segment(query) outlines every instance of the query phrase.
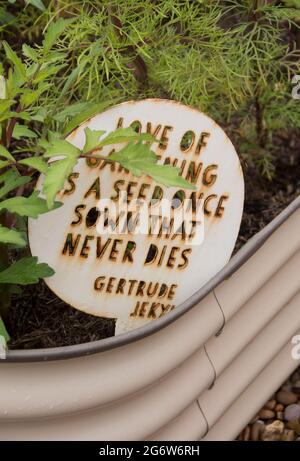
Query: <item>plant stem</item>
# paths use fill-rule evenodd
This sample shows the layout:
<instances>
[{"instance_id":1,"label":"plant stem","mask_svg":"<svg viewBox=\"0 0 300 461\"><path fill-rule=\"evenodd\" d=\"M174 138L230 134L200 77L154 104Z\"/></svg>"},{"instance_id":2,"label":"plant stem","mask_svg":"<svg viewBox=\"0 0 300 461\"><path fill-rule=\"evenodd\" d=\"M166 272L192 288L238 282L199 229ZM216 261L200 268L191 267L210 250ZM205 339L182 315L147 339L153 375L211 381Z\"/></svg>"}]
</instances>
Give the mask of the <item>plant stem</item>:
<instances>
[{"instance_id":1,"label":"plant stem","mask_svg":"<svg viewBox=\"0 0 300 461\"><path fill-rule=\"evenodd\" d=\"M17 121L17 119L16 117L12 117L10 121L7 128L6 133L6 147L9 147L13 133L13 131ZM15 111L15 112L19 113L21 110L21 105L19 104Z\"/></svg>"}]
</instances>

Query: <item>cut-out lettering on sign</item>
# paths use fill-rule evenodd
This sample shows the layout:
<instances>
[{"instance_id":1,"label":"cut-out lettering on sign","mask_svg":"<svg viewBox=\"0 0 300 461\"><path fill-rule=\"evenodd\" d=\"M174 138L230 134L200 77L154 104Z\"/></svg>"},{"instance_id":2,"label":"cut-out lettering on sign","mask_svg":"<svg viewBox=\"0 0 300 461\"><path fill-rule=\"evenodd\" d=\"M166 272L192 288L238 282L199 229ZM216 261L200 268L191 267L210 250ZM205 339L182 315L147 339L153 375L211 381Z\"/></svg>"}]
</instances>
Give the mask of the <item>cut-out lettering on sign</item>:
<instances>
[{"instance_id":1,"label":"cut-out lettering on sign","mask_svg":"<svg viewBox=\"0 0 300 461\"><path fill-rule=\"evenodd\" d=\"M195 186L195 190L178 187L166 187L147 176L136 177L118 164L98 159L81 158L57 198L64 206L29 222L29 235L31 251L42 262L47 262L55 271L55 275L46 279L48 286L63 300L81 311L98 316L116 318L116 334L135 328L165 315L187 299L213 277L229 261L238 233L242 214L244 197L244 184L241 166L233 145L224 132L214 121L201 112L173 101L152 99L120 104L90 119L69 135L67 140L82 149L85 142L85 128L110 132L118 128L131 126L137 131L150 133L156 138L150 148L157 154L159 165L176 165L181 176ZM109 155L114 147L117 152L124 144L102 147L101 156ZM37 187L41 188L42 176Z\"/></svg>"}]
</instances>

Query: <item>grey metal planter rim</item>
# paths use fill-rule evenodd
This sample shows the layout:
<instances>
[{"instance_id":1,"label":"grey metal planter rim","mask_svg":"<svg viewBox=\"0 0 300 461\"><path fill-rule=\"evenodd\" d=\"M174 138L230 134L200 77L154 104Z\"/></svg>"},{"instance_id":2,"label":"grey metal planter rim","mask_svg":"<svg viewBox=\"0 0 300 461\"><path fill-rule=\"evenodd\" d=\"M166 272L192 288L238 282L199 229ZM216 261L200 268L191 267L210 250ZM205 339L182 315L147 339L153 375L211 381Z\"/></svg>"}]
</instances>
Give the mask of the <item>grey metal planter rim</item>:
<instances>
[{"instance_id":1,"label":"grey metal planter rim","mask_svg":"<svg viewBox=\"0 0 300 461\"><path fill-rule=\"evenodd\" d=\"M146 325L126 333L113 337L78 345L60 347L43 349L23 350L13 350L7 352L7 356L5 360L0 361L0 365L5 362L25 362L55 360L60 360L88 355L116 348L141 339L160 330L177 319L198 303L218 285L223 281L228 278L254 254L263 244L274 231L291 215L300 207L300 195L262 230L253 237L237 252L223 269L206 284L183 303L174 310L165 316Z\"/></svg>"}]
</instances>

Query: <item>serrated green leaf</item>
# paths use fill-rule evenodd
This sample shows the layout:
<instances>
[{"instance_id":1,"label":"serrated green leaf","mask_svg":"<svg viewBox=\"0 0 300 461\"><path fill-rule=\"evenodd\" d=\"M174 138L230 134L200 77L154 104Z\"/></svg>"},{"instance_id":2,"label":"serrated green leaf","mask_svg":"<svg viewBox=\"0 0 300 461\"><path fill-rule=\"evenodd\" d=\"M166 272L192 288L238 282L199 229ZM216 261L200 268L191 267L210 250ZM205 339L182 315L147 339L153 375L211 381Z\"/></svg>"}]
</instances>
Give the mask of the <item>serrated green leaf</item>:
<instances>
[{"instance_id":1,"label":"serrated green leaf","mask_svg":"<svg viewBox=\"0 0 300 461\"><path fill-rule=\"evenodd\" d=\"M33 218L37 218L41 214L48 212L49 210L46 200L38 196L38 192L34 191L29 197L24 197L20 196L9 198L1 202L0 203L0 211L5 209L12 213L15 213L19 215ZM55 203L55 208L62 206L58 203Z\"/></svg>"},{"instance_id":2,"label":"serrated green leaf","mask_svg":"<svg viewBox=\"0 0 300 461\"><path fill-rule=\"evenodd\" d=\"M37 134L31 130L25 125L16 124L14 128L12 137L15 139L19 140L20 139L23 137L30 138L36 138L37 136Z\"/></svg>"},{"instance_id":3,"label":"serrated green leaf","mask_svg":"<svg viewBox=\"0 0 300 461\"><path fill-rule=\"evenodd\" d=\"M174 167L169 165L165 165L149 164L145 163L143 167L143 173L151 177L158 183L164 185L168 187L179 187L185 189L196 190L196 187L187 181L179 175L180 168Z\"/></svg>"},{"instance_id":4,"label":"serrated green leaf","mask_svg":"<svg viewBox=\"0 0 300 461\"><path fill-rule=\"evenodd\" d=\"M31 105L35 102L36 102L40 95L40 93L41 92L37 91L26 90L26 92L22 94L20 98L20 102L22 107L25 108Z\"/></svg>"},{"instance_id":5,"label":"serrated green leaf","mask_svg":"<svg viewBox=\"0 0 300 461\"><path fill-rule=\"evenodd\" d=\"M66 53L59 51L52 51L48 53L47 58L47 63L53 63L58 61L62 61L67 57L67 53Z\"/></svg>"},{"instance_id":6,"label":"serrated green leaf","mask_svg":"<svg viewBox=\"0 0 300 461\"><path fill-rule=\"evenodd\" d=\"M14 163L15 163L15 159L14 158L8 150L2 145L0 145L0 156L5 158L9 160Z\"/></svg>"},{"instance_id":7,"label":"serrated green leaf","mask_svg":"<svg viewBox=\"0 0 300 461\"><path fill-rule=\"evenodd\" d=\"M42 0L26 0L26 5L32 5L39 9L39 10L44 11L46 10L46 8L43 3Z\"/></svg>"},{"instance_id":8,"label":"serrated green leaf","mask_svg":"<svg viewBox=\"0 0 300 461\"><path fill-rule=\"evenodd\" d=\"M69 133L75 128L77 127L88 119L101 112L110 105L109 104L108 102L103 102L101 103L91 103L89 107L85 110L78 114L73 118L70 121L67 125L64 130L65 135Z\"/></svg>"},{"instance_id":9,"label":"serrated green leaf","mask_svg":"<svg viewBox=\"0 0 300 461\"><path fill-rule=\"evenodd\" d=\"M1 272L0 273L0 283L8 283L24 285L33 284L38 282L40 278L48 277L54 274L54 271L47 264L43 263L38 263L38 257L26 257L14 263L8 268Z\"/></svg>"},{"instance_id":10,"label":"serrated green leaf","mask_svg":"<svg viewBox=\"0 0 300 461\"><path fill-rule=\"evenodd\" d=\"M4 161L5 160L0 160L0 169L1 169L11 164L10 163L10 162L6 160Z\"/></svg>"},{"instance_id":11,"label":"serrated green leaf","mask_svg":"<svg viewBox=\"0 0 300 461\"><path fill-rule=\"evenodd\" d=\"M4 99L0 99L0 112L2 113L7 111L12 105L15 101L14 100Z\"/></svg>"},{"instance_id":12,"label":"serrated green leaf","mask_svg":"<svg viewBox=\"0 0 300 461\"><path fill-rule=\"evenodd\" d=\"M44 157L49 158L62 155L64 156L77 158L80 155L81 151L66 140L59 139L55 138L57 139L53 139L51 143L48 143L47 147L46 145L46 152L44 153Z\"/></svg>"},{"instance_id":13,"label":"serrated green leaf","mask_svg":"<svg viewBox=\"0 0 300 461\"><path fill-rule=\"evenodd\" d=\"M5 112L0 115L0 121L2 121L13 118L13 117L16 118L22 119L28 121L30 121L32 117L31 117L29 113L25 112L21 112L9 111L10 112Z\"/></svg>"},{"instance_id":14,"label":"serrated green leaf","mask_svg":"<svg viewBox=\"0 0 300 461\"><path fill-rule=\"evenodd\" d=\"M160 165L156 164L157 158L154 152L153 153L146 144L140 143L130 143L118 152L112 154L108 158L117 162L136 176L140 177L143 174L147 175L159 183L168 187L182 187L180 188L195 190L195 186L191 184L179 175L180 169L169 165Z\"/></svg>"},{"instance_id":15,"label":"serrated green leaf","mask_svg":"<svg viewBox=\"0 0 300 461\"><path fill-rule=\"evenodd\" d=\"M131 142L133 143L128 143L125 147L109 156L109 159L113 160L123 165L127 162L132 164L130 165L134 165L135 161L139 166L141 162L151 163L155 164L157 160L156 154L146 145L142 143L135 143Z\"/></svg>"},{"instance_id":16,"label":"serrated green leaf","mask_svg":"<svg viewBox=\"0 0 300 461\"><path fill-rule=\"evenodd\" d=\"M40 157L28 157L30 158L23 159L18 162L19 163L30 167L35 169L40 172L45 174L46 173L48 168L48 164Z\"/></svg>"},{"instance_id":17,"label":"serrated green leaf","mask_svg":"<svg viewBox=\"0 0 300 461\"><path fill-rule=\"evenodd\" d=\"M72 117L85 111L91 107L91 103L87 102L77 102L68 106L60 112L54 115L53 118L56 121L60 122L64 122L67 118Z\"/></svg>"},{"instance_id":18,"label":"serrated green leaf","mask_svg":"<svg viewBox=\"0 0 300 461\"><path fill-rule=\"evenodd\" d=\"M65 95L70 88L74 83L79 75L80 69L78 66L77 68L73 69L66 81L60 94L61 96L61 97ZM73 113L72 115L74 115Z\"/></svg>"},{"instance_id":19,"label":"serrated green leaf","mask_svg":"<svg viewBox=\"0 0 300 461\"><path fill-rule=\"evenodd\" d=\"M126 142L137 141L141 141L154 142L154 137L147 133L138 133L130 127L126 128L120 128L110 133L99 143L99 147Z\"/></svg>"},{"instance_id":20,"label":"serrated green leaf","mask_svg":"<svg viewBox=\"0 0 300 461\"><path fill-rule=\"evenodd\" d=\"M33 80L33 84L37 84L42 82L46 80L46 79L54 74L57 74L64 66L65 68L65 64L58 65L52 64L54 65L50 65L48 64L46 68L42 69L38 74Z\"/></svg>"},{"instance_id":21,"label":"serrated green leaf","mask_svg":"<svg viewBox=\"0 0 300 461\"><path fill-rule=\"evenodd\" d=\"M40 107L36 113L31 115L31 119L36 121L43 122L45 119L47 115L47 110L48 109Z\"/></svg>"},{"instance_id":22,"label":"serrated green leaf","mask_svg":"<svg viewBox=\"0 0 300 461\"><path fill-rule=\"evenodd\" d=\"M0 242L8 244L15 244L21 246L26 246L27 243L22 233L17 231L16 230L7 228L0 225Z\"/></svg>"},{"instance_id":23,"label":"serrated green leaf","mask_svg":"<svg viewBox=\"0 0 300 461\"><path fill-rule=\"evenodd\" d=\"M102 130L92 130L88 127L84 129L85 135L85 144L83 149L83 153L86 153L96 149L99 145L99 140L101 136L106 132Z\"/></svg>"},{"instance_id":24,"label":"serrated green leaf","mask_svg":"<svg viewBox=\"0 0 300 461\"><path fill-rule=\"evenodd\" d=\"M65 19L61 18L56 21L57 22L52 22L49 26L45 34L43 42L44 49L45 51L49 51L56 42L57 40L64 31L67 26L74 20L70 19Z\"/></svg>"},{"instance_id":25,"label":"serrated green leaf","mask_svg":"<svg viewBox=\"0 0 300 461\"><path fill-rule=\"evenodd\" d=\"M36 75L39 70L40 65L39 64L38 62L33 62L32 64L28 65L27 65L26 69L26 73L28 78L31 79Z\"/></svg>"},{"instance_id":26,"label":"serrated green leaf","mask_svg":"<svg viewBox=\"0 0 300 461\"><path fill-rule=\"evenodd\" d=\"M14 64L15 68L19 74L25 81L26 79L26 73L24 64L22 62L15 52L12 49L6 41L1 42L3 43L4 49L8 60L9 60Z\"/></svg>"},{"instance_id":27,"label":"serrated green leaf","mask_svg":"<svg viewBox=\"0 0 300 461\"><path fill-rule=\"evenodd\" d=\"M16 188L27 183L31 181L31 178L26 176L19 176L15 171L11 170L8 171L0 175L0 198L2 198L3 197Z\"/></svg>"},{"instance_id":28,"label":"serrated green leaf","mask_svg":"<svg viewBox=\"0 0 300 461\"><path fill-rule=\"evenodd\" d=\"M69 156L62 160L55 161L49 165L45 178L43 185L43 191L46 197L48 206L50 208L52 208L55 198L57 194L62 188L67 178L71 173L77 162L77 157L73 156Z\"/></svg>"},{"instance_id":29,"label":"serrated green leaf","mask_svg":"<svg viewBox=\"0 0 300 461\"><path fill-rule=\"evenodd\" d=\"M26 44L23 44L22 47L22 51L24 55L25 56L35 62L38 61L38 55L35 49Z\"/></svg>"}]
</instances>

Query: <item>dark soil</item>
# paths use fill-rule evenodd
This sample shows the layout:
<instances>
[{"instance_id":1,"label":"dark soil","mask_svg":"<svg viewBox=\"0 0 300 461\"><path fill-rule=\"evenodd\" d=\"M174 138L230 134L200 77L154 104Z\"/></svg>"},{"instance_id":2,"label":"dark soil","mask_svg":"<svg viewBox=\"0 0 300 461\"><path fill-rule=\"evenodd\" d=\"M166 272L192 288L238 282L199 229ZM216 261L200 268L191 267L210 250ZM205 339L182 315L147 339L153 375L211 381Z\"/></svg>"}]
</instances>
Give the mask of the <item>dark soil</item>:
<instances>
[{"instance_id":1,"label":"dark soil","mask_svg":"<svg viewBox=\"0 0 300 461\"><path fill-rule=\"evenodd\" d=\"M84 343L105 338L114 335L115 323L113 319L105 319L85 314L72 308L54 295L42 281L39 285L25 287L21 295L15 297L10 312L8 322L11 338L8 346L12 349L22 349L45 348ZM274 218L295 198L300 194L300 137L298 131L289 134L285 131L274 140L273 154L275 159L276 175L272 182L261 177L254 165L241 156L246 188L245 205L241 228L235 250L236 251L250 238L260 230Z\"/></svg>"},{"instance_id":2,"label":"dark soil","mask_svg":"<svg viewBox=\"0 0 300 461\"><path fill-rule=\"evenodd\" d=\"M245 186L245 198L244 211L238 239L236 244L235 251L241 248L246 241L267 225L271 221L289 204L300 194L300 132L295 130L291 133L283 132L275 138L273 143L274 147L272 154L275 160L275 175L272 181L263 178L259 173L254 165L248 164L246 160L241 159L244 174Z\"/></svg>"},{"instance_id":3,"label":"dark soil","mask_svg":"<svg viewBox=\"0 0 300 461\"><path fill-rule=\"evenodd\" d=\"M86 314L77 310L70 306L54 295L44 282L40 282L38 285L27 286L23 291L22 295L14 300L13 306L10 310L9 325L14 327L10 329L11 339L9 343L9 349L31 349L55 347L85 343L105 338L114 335L115 327L115 323L114 319L106 319Z\"/></svg>"}]
</instances>

